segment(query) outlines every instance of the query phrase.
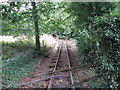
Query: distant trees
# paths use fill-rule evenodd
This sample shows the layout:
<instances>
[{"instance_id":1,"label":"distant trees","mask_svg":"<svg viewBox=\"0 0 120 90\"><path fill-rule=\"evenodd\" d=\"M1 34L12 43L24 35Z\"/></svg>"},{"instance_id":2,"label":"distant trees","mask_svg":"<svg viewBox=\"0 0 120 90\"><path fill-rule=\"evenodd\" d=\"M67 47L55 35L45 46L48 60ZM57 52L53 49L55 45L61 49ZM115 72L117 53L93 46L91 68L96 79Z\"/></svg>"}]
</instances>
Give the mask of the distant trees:
<instances>
[{"instance_id":1,"label":"distant trees","mask_svg":"<svg viewBox=\"0 0 120 90\"><path fill-rule=\"evenodd\" d=\"M33 33L29 30L31 29L31 31L34 25L35 29L35 33L36 49L39 50L40 50L39 32L38 23L37 9L36 4L35 2L32 2L32 7L33 7L31 10L30 3L22 2L5 2L7 3L3 3L2 8L2 20L3 26L2 31L3 29L3 35L4 33L7 34L11 34L16 35L14 34L18 35L22 32L20 31L24 29L27 31L27 34ZM14 31L8 31L11 29L17 29ZM33 25L32 23L32 19L34 23ZM30 18L33 17L33 19ZM31 33L28 33L29 32Z\"/></svg>"},{"instance_id":2,"label":"distant trees","mask_svg":"<svg viewBox=\"0 0 120 90\"><path fill-rule=\"evenodd\" d=\"M36 47L36 49L40 49L39 34L41 34L40 35L44 33L60 35L61 36L66 30L67 32L65 33L67 33L71 30L67 30L70 28L66 26L69 24L71 24L72 20L69 20L69 14L65 12L65 9L67 5L67 3L60 3L42 2L38 3L32 2L33 3L25 2L7 2L2 4L2 26L3 24L2 30L2 34L7 34L16 36L22 33L29 35L35 35ZM40 30L40 33L39 32Z\"/></svg>"}]
</instances>

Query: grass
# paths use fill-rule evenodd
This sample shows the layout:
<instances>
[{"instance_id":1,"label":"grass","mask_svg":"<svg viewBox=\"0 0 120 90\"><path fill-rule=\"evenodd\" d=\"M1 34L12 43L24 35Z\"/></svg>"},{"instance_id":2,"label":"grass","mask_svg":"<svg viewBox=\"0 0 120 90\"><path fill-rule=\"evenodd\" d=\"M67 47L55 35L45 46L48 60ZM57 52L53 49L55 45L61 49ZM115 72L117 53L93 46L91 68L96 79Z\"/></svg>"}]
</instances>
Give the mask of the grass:
<instances>
[{"instance_id":1,"label":"grass","mask_svg":"<svg viewBox=\"0 0 120 90\"><path fill-rule=\"evenodd\" d=\"M27 51L16 56L17 57L12 58L8 61L9 60L5 60L3 61L2 72L3 75L2 80L3 86L4 88L8 86L11 82L15 82L11 85L11 88L17 88L18 81L23 77L26 76L30 75L30 74L33 70L34 69L34 65L36 61L34 58L38 55L36 51L34 50L30 50L28 51Z\"/></svg>"},{"instance_id":2,"label":"grass","mask_svg":"<svg viewBox=\"0 0 120 90\"><path fill-rule=\"evenodd\" d=\"M35 41L31 39L29 40L20 39L14 42L3 42L5 41L0 42L1 45L2 43L2 60L11 58L16 56L17 54L15 53L23 52L27 50L29 50L35 48ZM41 50L43 54L51 49L50 47L42 46L41 46ZM42 43L41 41L41 45L43 45Z\"/></svg>"},{"instance_id":3,"label":"grass","mask_svg":"<svg viewBox=\"0 0 120 90\"><path fill-rule=\"evenodd\" d=\"M2 60L14 57L15 55L16 57L16 52L22 52L30 49L36 47L33 45L35 45L33 40L22 40L20 39L14 42L3 42L5 41L0 42L1 45L2 43Z\"/></svg>"},{"instance_id":4,"label":"grass","mask_svg":"<svg viewBox=\"0 0 120 90\"><path fill-rule=\"evenodd\" d=\"M42 51L35 51L35 44L34 40L30 40L20 39L14 42L3 42L5 41L0 42L1 45L2 43L2 54L0 53L2 56L2 87L5 88L11 84L12 82L13 84L9 87L12 88L17 88L18 82L22 77L29 76L34 69L34 64L37 63L35 58L39 56L44 55L45 52L49 51L50 48L49 47L45 47L40 50Z\"/></svg>"},{"instance_id":5,"label":"grass","mask_svg":"<svg viewBox=\"0 0 120 90\"><path fill-rule=\"evenodd\" d=\"M25 76L30 74L34 68L33 66L34 66L35 61L34 57L37 56L34 54L36 54L35 50L29 50L35 47L34 40L24 39L18 39L17 41L13 42L7 42L1 41L0 43L2 46L2 53L0 53L2 57L2 62L3 60L2 65L2 85L4 88L8 86L11 82L15 82L10 86L14 88L17 87L17 84L19 80L20 79Z\"/></svg>"}]
</instances>

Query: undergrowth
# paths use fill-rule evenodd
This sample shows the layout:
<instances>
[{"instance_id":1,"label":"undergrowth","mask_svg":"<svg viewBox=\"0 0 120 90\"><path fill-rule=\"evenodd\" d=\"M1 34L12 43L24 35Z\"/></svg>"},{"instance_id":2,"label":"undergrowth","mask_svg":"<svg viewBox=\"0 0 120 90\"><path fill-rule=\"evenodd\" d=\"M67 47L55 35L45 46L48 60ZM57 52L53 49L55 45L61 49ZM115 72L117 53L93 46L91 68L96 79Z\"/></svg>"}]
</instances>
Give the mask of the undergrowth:
<instances>
[{"instance_id":1,"label":"undergrowth","mask_svg":"<svg viewBox=\"0 0 120 90\"><path fill-rule=\"evenodd\" d=\"M1 41L0 44L2 44L2 59L6 59L11 58L15 56L16 56L16 52L22 52L30 49L36 47L34 45L34 41L32 40L26 40L20 39L14 42L7 42Z\"/></svg>"},{"instance_id":2,"label":"undergrowth","mask_svg":"<svg viewBox=\"0 0 120 90\"><path fill-rule=\"evenodd\" d=\"M35 59L36 57L40 56L44 56L44 53L50 50L50 48L48 47L43 47L42 45L41 50L42 51L37 51L33 48L35 48L35 43L33 39L18 39L17 41L13 42L3 42L5 41L0 42L1 45L2 43L2 51L1 56L2 54L2 87L5 88L7 88L12 82L12 86L11 84L10 88L17 88L18 82L22 77L29 76L33 70L34 68L34 64L37 63Z\"/></svg>"},{"instance_id":3,"label":"undergrowth","mask_svg":"<svg viewBox=\"0 0 120 90\"><path fill-rule=\"evenodd\" d=\"M112 88L116 88L120 87L120 52L120 18L120 14L104 14L104 16L96 16L95 18L91 19L92 21L93 22L89 25L93 25L89 28L88 29L87 27L85 32L88 34L83 33L83 32L79 34L79 37L77 38L78 42L79 54L80 58L79 59L80 64L88 64L90 63L95 65L96 73L98 77L100 76L105 81L100 81L100 80L96 82L97 81L92 81L90 85L96 87ZM96 84L97 83L99 84Z\"/></svg>"},{"instance_id":4,"label":"undergrowth","mask_svg":"<svg viewBox=\"0 0 120 90\"><path fill-rule=\"evenodd\" d=\"M3 75L2 80L3 88L6 88L10 83L14 83L9 87L12 88L17 88L18 82L21 78L26 76L31 75L29 74L33 71L34 67L34 63L36 62L35 57L39 55L39 52L34 50L28 50L30 51L25 51L25 52L18 55L13 58L9 59L3 61L2 69L2 73Z\"/></svg>"}]
</instances>

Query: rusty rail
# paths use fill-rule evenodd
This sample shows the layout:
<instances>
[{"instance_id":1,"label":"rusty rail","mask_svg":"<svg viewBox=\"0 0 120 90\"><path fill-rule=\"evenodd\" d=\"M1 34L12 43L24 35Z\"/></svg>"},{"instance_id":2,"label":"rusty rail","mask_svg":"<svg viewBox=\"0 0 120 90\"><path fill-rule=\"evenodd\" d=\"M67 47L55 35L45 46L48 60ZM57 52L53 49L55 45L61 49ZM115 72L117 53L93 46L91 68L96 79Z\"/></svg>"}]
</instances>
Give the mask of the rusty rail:
<instances>
[{"instance_id":1,"label":"rusty rail","mask_svg":"<svg viewBox=\"0 0 120 90\"><path fill-rule=\"evenodd\" d=\"M58 54L55 65L53 72L55 72L56 71L59 60L61 52L63 45L64 43L65 47L66 51L65 49L67 57L68 67L70 70L71 66L70 59L68 49L66 42L61 42L63 43L59 46L58 50L59 48ZM46 90L51 90L52 88L52 83L54 78L54 74L53 74L49 82L48 89ZM69 71L70 76L70 80L71 84L75 84L74 83L73 75L71 71ZM73 87L72 90L75 90L75 87Z\"/></svg>"},{"instance_id":2,"label":"rusty rail","mask_svg":"<svg viewBox=\"0 0 120 90\"><path fill-rule=\"evenodd\" d=\"M65 43L66 50L68 63L69 67L69 70L71 68L71 64L69 54L67 44ZM70 70L69 74L70 72L70 76L71 84L74 84L74 81L72 72ZM75 90L75 87L72 87L72 90Z\"/></svg>"},{"instance_id":3,"label":"rusty rail","mask_svg":"<svg viewBox=\"0 0 120 90\"><path fill-rule=\"evenodd\" d=\"M59 49L57 58L53 72L55 72L58 64L59 58L61 53L62 45L60 44L59 48L57 49ZM52 83L54 75L53 74L49 82L48 89L49 90L51 90L52 86Z\"/></svg>"}]
</instances>

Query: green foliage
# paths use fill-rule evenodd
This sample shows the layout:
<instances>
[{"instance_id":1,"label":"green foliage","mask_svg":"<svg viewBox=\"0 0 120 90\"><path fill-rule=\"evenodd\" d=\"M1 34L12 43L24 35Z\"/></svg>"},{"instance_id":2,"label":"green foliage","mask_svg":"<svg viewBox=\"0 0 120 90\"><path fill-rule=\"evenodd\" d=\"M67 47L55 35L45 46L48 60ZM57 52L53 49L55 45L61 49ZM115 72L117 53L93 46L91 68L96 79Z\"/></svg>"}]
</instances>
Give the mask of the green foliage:
<instances>
[{"instance_id":1,"label":"green foliage","mask_svg":"<svg viewBox=\"0 0 120 90\"><path fill-rule=\"evenodd\" d=\"M3 4L2 7L3 7L1 11L2 11L2 29L2 34L12 35L16 36L20 34L34 35L34 28L31 10L32 10L30 6L31 6L31 3L25 2L17 2L10 3L8 2L7 4ZM65 31L69 30L71 32L69 25L71 25L72 21L73 20L68 17L70 17L68 13L65 12L66 9L65 8L67 7L68 3L57 3L45 2L41 2L37 4L37 8L36 8L38 16L38 21L40 33L40 35L45 33L50 34L62 35ZM10 4L12 3L12 7ZM23 9L25 10L22 10Z\"/></svg>"},{"instance_id":2,"label":"green foliage","mask_svg":"<svg viewBox=\"0 0 120 90\"><path fill-rule=\"evenodd\" d=\"M23 2L5 2L7 3L3 3L2 6L1 13L2 11L2 34L14 35L16 36L22 33L23 35L23 33L26 34L26 33L29 34L27 33L31 34L29 33L34 34L32 33L33 31L33 24L31 20L32 20L31 17L32 17L32 13L29 12L31 12L27 6L29 5L29 3Z\"/></svg>"},{"instance_id":3,"label":"green foliage","mask_svg":"<svg viewBox=\"0 0 120 90\"><path fill-rule=\"evenodd\" d=\"M105 80L104 84L99 85L102 87L108 87L113 88L118 87L119 83L120 72L119 67L120 69L120 59L119 61L120 53L120 23L119 25L120 19L120 15L118 14L106 14L102 16L98 16L94 18L96 19L92 19L92 27L88 29L88 27L86 33L88 34L83 33L79 34L81 36L77 37L79 50L80 58L80 62L83 63L93 63L97 68L96 73L100 76ZM108 86L105 86L106 85Z\"/></svg>"},{"instance_id":4,"label":"green foliage","mask_svg":"<svg viewBox=\"0 0 120 90\"><path fill-rule=\"evenodd\" d=\"M71 3L68 9L68 12L72 14L70 15L76 16L74 22L76 26L76 30L74 30L74 33L78 42L77 45L79 50L78 50L80 58L79 57L79 62L82 64L91 63L95 65L96 67L96 71L97 75L101 77L103 80L102 82L98 82L98 84L93 83L90 85L97 87L107 87L114 88L118 87L118 86L120 82L120 60L120 37L120 14L115 13L114 9L116 4L117 3L109 3L105 2L97 3L85 3L81 2L83 3Z\"/></svg>"},{"instance_id":5,"label":"green foliage","mask_svg":"<svg viewBox=\"0 0 120 90\"><path fill-rule=\"evenodd\" d=\"M76 26L80 27L80 24L89 23L91 23L90 18L90 17L99 16L103 15L104 13L108 13L110 9L114 9L115 5L114 7L113 3L107 2L73 2L71 3L70 3L68 8L67 11L68 12L72 14L75 18L75 21L74 21L76 25Z\"/></svg>"},{"instance_id":6,"label":"green foliage","mask_svg":"<svg viewBox=\"0 0 120 90\"><path fill-rule=\"evenodd\" d=\"M94 64L95 57L95 53L96 47L94 42L90 36L85 32L87 31L83 31L80 35L79 33L79 37L77 37L78 43L77 42L79 57L80 55L80 63L93 63Z\"/></svg>"},{"instance_id":7,"label":"green foliage","mask_svg":"<svg viewBox=\"0 0 120 90\"><path fill-rule=\"evenodd\" d=\"M76 38L78 42L77 45L79 50L78 50L80 58L79 59L80 63L84 64L85 63L91 63L95 65L96 67L96 71L97 75L101 77L103 81L97 82L97 84L93 83L96 81L91 82L91 85L95 87L108 87L113 88L117 87L120 82L120 69L119 71L120 65L120 60L119 62L120 56L120 14L116 14L116 10L115 12L114 7L115 9L117 4L114 2L115 3L107 2L80 2L74 3L76 2L68 3L56 3L45 2L41 3L38 3L38 5L36 9L38 13L38 20L40 28L40 34L46 33L50 34L57 35L61 38L65 37L61 35L63 35ZM30 35L32 35L34 31L33 32L34 26L33 28L31 9L29 6L29 3L21 2L12 2L5 5L4 4L2 9L3 19L3 34L14 34L15 36L20 34L21 33L26 33ZM27 44L29 46L28 42L26 41L20 41L16 44L8 45L5 47L8 48L15 45L15 46L19 46L25 49L28 47L23 47ZM21 6L25 8L25 11L20 11ZM3 58L8 58L7 54ZM9 51L5 51L8 53L12 52L8 50ZM28 62L26 58L24 60ZM16 10L14 9L17 8Z\"/></svg>"},{"instance_id":8,"label":"green foliage","mask_svg":"<svg viewBox=\"0 0 120 90\"><path fill-rule=\"evenodd\" d=\"M22 52L28 50L32 48L35 48L35 43L34 45L35 42L31 39L25 39L27 40L21 39L16 40L18 41L12 42L3 42L5 41L0 42L2 45L2 57L3 61L5 59L11 58L15 56L17 52Z\"/></svg>"},{"instance_id":9,"label":"green foliage","mask_svg":"<svg viewBox=\"0 0 120 90\"><path fill-rule=\"evenodd\" d=\"M109 88L107 84L102 78L97 78L99 79L91 80L89 83L89 84L91 87L92 88Z\"/></svg>"},{"instance_id":10,"label":"green foliage","mask_svg":"<svg viewBox=\"0 0 120 90\"><path fill-rule=\"evenodd\" d=\"M38 52L37 52L34 50L31 50L27 51L16 56L16 57L6 60L3 61L2 70L3 77L2 78L3 88L4 88L10 84L12 82L14 82L11 86L10 88L17 88L18 81L22 78L22 77L27 76L33 71L34 67L34 63L36 62L34 58L35 58Z\"/></svg>"},{"instance_id":11,"label":"green foliage","mask_svg":"<svg viewBox=\"0 0 120 90\"><path fill-rule=\"evenodd\" d=\"M118 86L118 82L119 84L120 82L118 79L120 76L120 69L119 71L120 65L120 42L119 44L120 40L120 23L119 25L120 19L120 14L114 14L108 15L110 14L105 14L105 15L100 17L96 17L95 21L93 23L93 27L92 27L96 32L95 34L99 35L98 36L98 40L96 42L100 43L99 44L97 52L98 56L99 54L98 59L98 70L97 70L99 74L100 75L104 78L108 85L108 86L112 88Z\"/></svg>"}]
</instances>

